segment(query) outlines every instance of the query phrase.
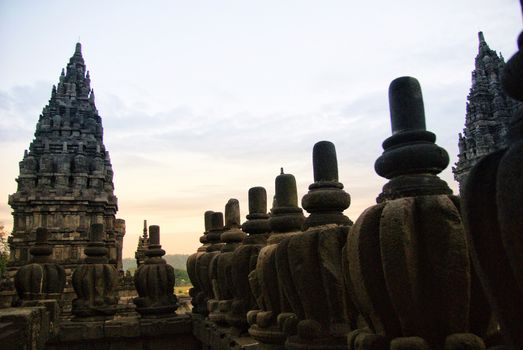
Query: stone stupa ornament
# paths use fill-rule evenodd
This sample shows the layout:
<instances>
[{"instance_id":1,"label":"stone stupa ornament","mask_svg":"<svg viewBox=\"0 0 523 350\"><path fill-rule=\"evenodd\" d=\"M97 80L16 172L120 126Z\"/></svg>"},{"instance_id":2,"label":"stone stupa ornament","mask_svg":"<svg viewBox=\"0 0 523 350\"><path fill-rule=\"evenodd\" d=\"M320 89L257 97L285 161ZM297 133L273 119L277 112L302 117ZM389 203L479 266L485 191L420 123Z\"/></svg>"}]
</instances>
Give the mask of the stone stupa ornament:
<instances>
[{"instance_id":1,"label":"stone stupa ornament","mask_svg":"<svg viewBox=\"0 0 523 350\"><path fill-rule=\"evenodd\" d=\"M226 324L226 315L230 312L233 299L233 285L231 273L232 263L234 252L238 247L245 236L245 233L241 229L240 214L239 203L237 199L230 199L225 206L225 226L224 231L219 238L223 244L219 254L211 261L211 270L210 274L212 279L213 285L218 302L215 306L213 310L210 310L209 319L219 324Z\"/></svg>"},{"instance_id":2,"label":"stone stupa ornament","mask_svg":"<svg viewBox=\"0 0 523 350\"><path fill-rule=\"evenodd\" d=\"M173 267L167 263L162 257L166 254L160 244L160 227L152 224L149 228L149 243L147 251L145 252L146 258L144 264L139 267L134 276L135 285L139 296L133 300L136 307L136 311L143 317L173 316L178 306L178 302L177 298L174 294L175 276Z\"/></svg>"},{"instance_id":3,"label":"stone stupa ornament","mask_svg":"<svg viewBox=\"0 0 523 350\"><path fill-rule=\"evenodd\" d=\"M348 337L349 349L455 349L459 348L484 349L483 340L469 331L477 325L469 318L476 306L471 305L477 290L471 288L472 273L465 234L455 196L451 196L451 189L436 175L447 166L449 161L446 152L435 144L435 135L426 131L421 90L417 80L410 77L403 77L392 81L389 90L392 130L393 135L383 142L384 152L375 165L377 173L389 179L378 199L379 203L365 210L356 221L349 233L346 246L349 293L365 320L366 325L360 324Z\"/></svg>"},{"instance_id":4,"label":"stone stupa ornament","mask_svg":"<svg viewBox=\"0 0 523 350\"><path fill-rule=\"evenodd\" d=\"M217 306L217 298L210 275L211 263L214 257L220 253L220 250L223 244L220 240L220 237L223 231L223 213L219 212L213 212L210 216L210 228L208 233L206 236L208 245L205 252L197 258L195 268L198 280L201 286L204 297L204 301L207 307L206 316L210 310L214 310Z\"/></svg>"},{"instance_id":5,"label":"stone stupa ornament","mask_svg":"<svg viewBox=\"0 0 523 350\"><path fill-rule=\"evenodd\" d=\"M330 142L322 141L314 144L313 155L314 183L309 186L310 191L302 198L302 206L312 214L305 219L304 227L309 227L306 231L281 242L276 250L276 262L279 280L296 319L290 318L286 329L288 337L285 345L286 349L346 349L347 345L346 335L351 329L351 324L355 325L355 308L346 295L342 265L342 255L348 232L352 221L342 213L350 205L350 195L343 190L343 185L338 180L338 172L335 145Z\"/></svg>"},{"instance_id":6,"label":"stone stupa ornament","mask_svg":"<svg viewBox=\"0 0 523 350\"><path fill-rule=\"evenodd\" d=\"M40 227L36 231L36 241L35 245L31 247L29 251L32 257L28 264L21 267L17 272L15 276L15 285L18 296L21 301L16 304L25 305L29 302L36 300L53 299L60 300L65 286L65 272L63 267L55 263L52 257L53 248L48 243L48 229Z\"/></svg>"},{"instance_id":7,"label":"stone stupa ornament","mask_svg":"<svg viewBox=\"0 0 523 350\"><path fill-rule=\"evenodd\" d=\"M286 322L294 316L288 300L283 291L282 284L290 282L286 280L280 280L278 275L276 249L279 243L287 238L300 233L304 220L303 211L298 206L297 190L295 177L290 174L284 174L282 169L281 174L276 177L275 184L275 198L269 221L271 233L267 241L267 245L260 250L255 271L251 275L251 285L259 304L259 309L248 311L247 318L250 325L249 334L259 342L262 349L283 349L286 338L285 327Z\"/></svg>"},{"instance_id":8,"label":"stone stupa ornament","mask_svg":"<svg viewBox=\"0 0 523 350\"><path fill-rule=\"evenodd\" d=\"M241 245L235 250L231 265L231 271L234 297L230 311L226 318L228 323L244 332L248 330L248 325L246 315L249 310L257 309L257 303L250 287L249 274L255 269L258 256L260 249L265 246L270 231L269 218L269 214L267 214L267 194L265 188L261 187L254 187L249 189L248 193L249 207L249 213L246 217L247 221L242 224L242 230L248 234L243 240Z\"/></svg>"},{"instance_id":9,"label":"stone stupa ornament","mask_svg":"<svg viewBox=\"0 0 523 350\"><path fill-rule=\"evenodd\" d=\"M95 320L112 318L116 311L118 300L116 289L118 281L118 273L114 265L108 263L108 252L104 240L105 236L104 225L100 223L91 224L89 235L90 240L84 251L86 257L83 264L78 266L74 271L72 277L72 283L77 296L72 302L72 313L80 320Z\"/></svg>"},{"instance_id":10,"label":"stone stupa ornament","mask_svg":"<svg viewBox=\"0 0 523 350\"><path fill-rule=\"evenodd\" d=\"M479 275L494 314L498 320L506 345L510 349L523 349L523 217L520 212L523 199L523 110L521 107L513 116L509 126L508 147L485 156L472 168L465 183L462 199L463 215L468 235L473 264ZM502 79L503 87L507 95L519 101L523 101L523 31L518 38L518 50L507 62Z\"/></svg>"},{"instance_id":11,"label":"stone stupa ornament","mask_svg":"<svg viewBox=\"0 0 523 350\"><path fill-rule=\"evenodd\" d=\"M204 254L207 248L211 244L208 242L207 235L211 227L211 217L214 211L206 211L204 214L204 222L205 230L203 234L200 238L201 245L197 250L197 252L189 256L186 263L188 275L193 285L193 287L188 291L192 299L191 302L193 306L192 312L203 315L207 315L207 307L203 290L202 284L198 276L196 268L196 263L200 256Z\"/></svg>"}]
</instances>

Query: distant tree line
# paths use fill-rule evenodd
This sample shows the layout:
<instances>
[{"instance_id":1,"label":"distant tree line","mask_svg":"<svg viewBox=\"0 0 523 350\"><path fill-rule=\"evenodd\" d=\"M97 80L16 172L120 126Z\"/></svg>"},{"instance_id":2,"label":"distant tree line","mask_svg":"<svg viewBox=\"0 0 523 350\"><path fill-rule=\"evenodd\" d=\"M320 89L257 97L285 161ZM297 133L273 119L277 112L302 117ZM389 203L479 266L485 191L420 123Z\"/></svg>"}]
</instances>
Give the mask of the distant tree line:
<instances>
[{"instance_id":1,"label":"distant tree line","mask_svg":"<svg viewBox=\"0 0 523 350\"><path fill-rule=\"evenodd\" d=\"M171 255L166 255L163 257L169 265L170 265L174 268L175 276L175 286L183 286L190 285L191 283L186 270L186 262L189 255L187 254L173 254ZM132 258L123 258L122 261L124 271L130 271L133 276L136 269L136 260Z\"/></svg>"}]
</instances>

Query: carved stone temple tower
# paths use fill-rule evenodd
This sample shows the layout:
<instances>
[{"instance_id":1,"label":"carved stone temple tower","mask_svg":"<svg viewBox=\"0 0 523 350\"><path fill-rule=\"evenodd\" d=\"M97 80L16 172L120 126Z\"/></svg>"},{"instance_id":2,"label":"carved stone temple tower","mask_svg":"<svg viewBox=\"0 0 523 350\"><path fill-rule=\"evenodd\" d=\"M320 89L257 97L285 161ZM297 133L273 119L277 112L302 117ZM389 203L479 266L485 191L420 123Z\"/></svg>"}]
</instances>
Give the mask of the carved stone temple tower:
<instances>
[{"instance_id":1,"label":"carved stone temple tower","mask_svg":"<svg viewBox=\"0 0 523 350\"><path fill-rule=\"evenodd\" d=\"M14 221L12 236L8 237L11 251L10 265L13 269L26 264L30 258L29 249L35 244L37 227L47 228L49 235L48 243L53 247L53 258L69 272L85 257L84 250L89 241L88 234L89 227L95 223L104 225L107 246L109 250L109 261L121 271L123 237L125 233L125 221L115 218L117 210L117 198L114 194L113 172L109 155L104 146L102 122L95 105L94 93L90 85L90 76L85 66L81 51L81 44L77 42L74 54L70 59L66 70L61 73L58 85L53 87L48 105L44 107L37 124L34 138L20 163L20 174L17 179L18 185L17 192L9 196L9 204L12 208Z\"/></svg>"},{"instance_id":2,"label":"carved stone temple tower","mask_svg":"<svg viewBox=\"0 0 523 350\"><path fill-rule=\"evenodd\" d=\"M453 169L455 180L459 182L461 187L466 176L471 168L482 157L497 150L507 147L507 135L510 116L514 114L519 103L504 94L502 90L500 79L505 63L503 57L490 49L484 38L483 33L479 31L479 50L475 60L475 69L472 73L472 85L467 100L465 127L463 133L459 135L459 148L458 161Z\"/></svg>"}]
</instances>

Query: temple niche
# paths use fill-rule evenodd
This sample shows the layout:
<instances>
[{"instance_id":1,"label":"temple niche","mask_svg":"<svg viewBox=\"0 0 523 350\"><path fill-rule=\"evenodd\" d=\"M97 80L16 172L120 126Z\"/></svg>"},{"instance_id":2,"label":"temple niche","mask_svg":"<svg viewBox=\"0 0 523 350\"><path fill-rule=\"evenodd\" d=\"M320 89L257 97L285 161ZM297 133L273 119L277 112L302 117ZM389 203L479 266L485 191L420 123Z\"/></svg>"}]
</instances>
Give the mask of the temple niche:
<instances>
[{"instance_id":1,"label":"temple niche","mask_svg":"<svg viewBox=\"0 0 523 350\"><path fill-rule=\"evenodd\" d=\"M52 87L51 98L39 117L33 139L19 164L20 173L17 179L18 187L16 192L9 196L8 202L13 211L14 224L12 234L9 238L10 252L10 267L12 271L28 263L30 257L29 250L35 244L37 227L42 227L48 229L48 241L53 249L52 256L54 260L65 268L68 273L86 257L84 250L88 243L88 230L92 224L104 224L110 263L120 270L122 269L122 248L125 231L125 220L115 218L118 209L117 198L114 194L113 171L109 154L104 146L102 120L97 111L89 73L86 68L81 51L81 44L77 42L74 54L70 59L66 69L61 72L58 85Z\"/></svg>"},{"instance_id":2,"label":"temple niche","mask_svg":"<svg viewBox=\"0 0 523 350\"><path fill-rule=\"evenodd\" d=\"M508 141L509 120L521 104L504 93L501 85L502 73L505 64L503 56L490 49L485 40L483 33L479 31L479 49L475 61L475 68L472 74L472 85L467 100L465 126L463 133L459 134L458 144L459 148L458 161L453 168L454 178L459 183L461 188L470 169L484 156L493 152L507 147Z\"/></svg>"}]
</instances>

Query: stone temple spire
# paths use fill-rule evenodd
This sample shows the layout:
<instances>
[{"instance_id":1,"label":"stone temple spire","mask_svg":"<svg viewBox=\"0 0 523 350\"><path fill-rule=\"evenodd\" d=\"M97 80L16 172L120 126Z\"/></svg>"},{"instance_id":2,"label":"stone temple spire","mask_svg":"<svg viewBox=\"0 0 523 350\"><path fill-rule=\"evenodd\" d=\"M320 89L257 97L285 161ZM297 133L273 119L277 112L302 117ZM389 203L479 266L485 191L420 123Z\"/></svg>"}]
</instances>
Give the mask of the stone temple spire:
<instances>
[{"instance_id":1,"label":"stone temple spire","mask_svg":"<svg viewBox=\"0 0 523 350\"><path fill-rule=\"evenodd\" d=\"M94 103L91 85L91 77L87 71L81 49L81 44L77 42L74 53L66 67L61 73L57 85L53 86L49 102L44 108L37 122L33 140L20 163L20 172L17 191L9 197L9 204L12 208L14 218L13 233L10 240L12 266L24 265L29 257L28 249L34 242L34 235L37 227L47 228L49 232L49 241L54 249L54 257L57 262L72 268L84 257L83 251L88 242L87 233L91 224L104 223L109 249L110 261L121 268L121 250L123 235L115 225L115 215L117 211L117 199L114 194L113 171L110 158L103 142L103 132L102 121Z\"/></svg>"},{"instance_id":2,"label":"stone temple spire","mask_svg":"<svg viewBox=\"0 0 523 350\"><path fill-rule=\"evenodd\" d=\"M500 81L503 68L505 64L503 57L489 47L482 32L478 32L479 44L478 53L475 59L475 68L472 74L472 85L467 100L465 127L462 134L459 134L459 148L458 161L453 169L455 180L459 182L461 187L466 176L473 165L483 156L507 146L507 135L510 116L514 114L519 103L505 95L502 89Z\"/></svg>"}]
</instances>

